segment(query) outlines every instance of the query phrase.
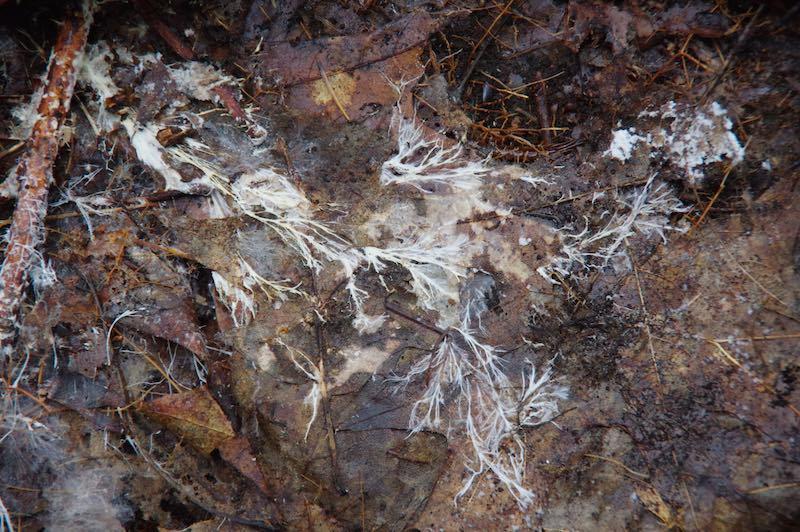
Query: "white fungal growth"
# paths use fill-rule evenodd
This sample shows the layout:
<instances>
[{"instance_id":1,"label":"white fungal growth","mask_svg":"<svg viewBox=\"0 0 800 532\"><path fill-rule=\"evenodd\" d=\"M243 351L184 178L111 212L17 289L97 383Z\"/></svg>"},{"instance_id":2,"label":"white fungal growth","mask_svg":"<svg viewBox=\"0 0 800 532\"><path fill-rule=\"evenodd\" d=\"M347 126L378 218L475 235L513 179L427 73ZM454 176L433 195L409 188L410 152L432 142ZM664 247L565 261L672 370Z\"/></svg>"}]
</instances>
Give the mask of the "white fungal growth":
<instances>
[{"instance_id":1,"label":"white fungal growth","mask_svg":"<svg viewBox=\"0 0 800 532\"><path fill-rule=\"evenodd\" d=\"M289 280L272 281L265 278L257 272L240 254L237 263L238 268L234 276L238 282L232 282L226 279L217 271L212 272L212 278L220 298L229 311L236 327L245 325L256 315L257 307L255 296L256 291L261 291L271 301L276 298L284 302L290 295L305 296L305 292L299 289L300 284L294 284Z\"/></svg>"},{"instance_id":2,"label":"white fungal growth","mask_svg":"<svg viewBox=\"0 0 800 532\"><path fill-rule=\"evenodd\" d=\"M77 82L81 85L92 89L95 93L96 114L93 121L93 127L98 126L101 130L109 131L115 128L120 121L118 117L107 110L106 101L121 91L111 77L111 65L114 59L113 53L105 41L101 41L87 46L85 54L78 64L79 68L77 78Z\"/></svg>"},{"instance_id":3,"label":"white fungal growth","mask_svg":"<svg viewBox=\"0 0 800 532\"><path fill-rule=\"evenodd\" d=\"M211 65L195 61L188 61L167 66L167 70L181 92L193 99L201 101L209 101L219 104L222 98L213 90L224 86L233 87L239 87L239 81ZM242 107L243 119L247 127L248 134L255 145L261 144L266 138L268 132L256 121L253 107Z\"/></svg>"},{"instance_id":4,"label":"white fungal growth","mask_svg":"<svg viewBox=\"0 0 800 532\"><path fill-rule=\"evenodd\" d=\"M9 511L0 497L0 532L13 532L14 530L12 520Z\"/></svg>"},{"instance_id":5,"label":"white fungal growth","mask_svg":"<svg viewBox=\"0 0 800 532\"><path fill-rule=\"evenodd\" d=\"M658 235L666 244L668 231L686 232L684 228L671 225L668 218L671 214L687 212L690 208L683 205L664 182L652 187L657 174L653 174L644 186L629 193L618 197L616 201L620 209L612 214L608 222L597 232L590 232L587 219L584 229L576 233L571 233L564 229L558 230L562 243L560 254L551 260L548 265L540 267L537 271L548 281L553 282L551 276L555 271L563 277L569 276L572 268L576 264L583 269L600 269L608 265L611 260L624 252L623 245L627 239L637 234L647 237Z\"/></svg>"},{"instance_id":6,"label":"white fungal growth","mask_svg":"<svg viewBox=\"0 0 800 532\"><path fill-rule=\"evenodd\" d=\"M37 297L39 298L46 288L53 286L58 280L57 276L50 261L46 260L40 252L36 249L35 255L30 274L32 286Z\"/></svg>"},{"instance_id":7,"label":"white fungal growth","mask_svg":"<svg viewBox=\"0 0 800 532\"><path fill-rule=\"evenodd\" d=\"M308 435L318 413L319 407L323 397L324 377L324 367L321 359L319 365L315 365L307 355L301 351L286 344L278 338L277 342L287 350L294 365L300 372L312 382L312 386L304 400L304 404L310 405L312 409L312 413L307 425L304 440L307 441ZM298 361L296 357L300 357L305 364Z\"/></svg>"},{"instance_id":8,"label":"white fungal growth","mask_svg":"<svg viewBox=\"0 0 800 532\"><path fill-rule=\"evenodd\" d=\"M61 475L55 483L43 492L49 504L45 524L47 529L56 530L117 530L121 528L120 520L130 516L130 510L117 495L122 490L120 477L111 469L83 461L82 467L76 467L67 474Z\"/></svg>"},{"instance_id":9,"label":"white fungal growth","mask_svg":"<svg viewBox=\"0 0 800 532\"><path fill-rule=\"evenodd\" d=\"M367 264L379 273L385 268L387 262L398 264L407 270L412 278L412 290L421 306L430 310L436 310L436 303L443 298L447 299L458 300L457 284L450 281L464 277L466 269L459 263L467 240L465 235L459 235L441 244L430 234L423 235L405 244L387 248L367 247L361 248Z\"/></svg>"},{"instance_id":10,"label":"white fungal growth","mask_svg":"<svg viewBox=\"0 0 800 532\"><path fill-rule=\"evenodd\" d=\"M482 183L482 177L490 171L482 162L469 161L462 158L463 147L459 144L446 148L442 141L426 139L423 129L415 123L415 119L405 119L397 107L395 108L390 129L397 129L397 153L382 165L380 180L382 185L399 184L408 184L425 193L433 192L428 188L437 184L465 190L477 189Z\"/></svg>"},{"instance_id":11,"label":"white fungal growth","mask_svg":"<svg viewBox=\"0 0 800 532\"><path fill-rule=\"evenodd\" d=\"M491 471L505 486L516 500L521 508L525 508L532 502L533 494L524 484L525 461L525 446L519 434L522 428L536 426L550 421L559 414L559 401L568 398L567 389L550 382L551 372L549 368L537 379L535 368L532 364L527 379L523 373L521 393L516 391L503 372L489 372L477 371L474 377L467 379L466 394L461 396L459 406L464 425L473 453L466 465L470 473L457 495L456 500L468 492L475 481L486 471Z\"/></svg>"},{"instance_id":12,"label":"white fungal growth","mask_svg":"<svg viewBox=\"0 0 800 532\"><path fill-rule=\"evenodd\" d=\"M325 223L314 219L310 203L301 190L285 176L266 167L242 175L233 183L219 166L211 159L214 155L209 146L189 138L185 143L167 148L167 153L177 161L188 164L201 171L204 177L201 182L231 200L235 209L273 229L283 241L298 253L309 268L319 272L323 265L317 255L328 261L349 262L353 260L345 256L349 253L349 244Z\"/></svg>"},{"instance_id":13,"label":"white fungal growth","mask_svg":"<svg viewBox=\"0 0 800 532\"><path fill-rule=\"evenodd\" d=\"M551 368L546 369L538 378L533 364L527 375L523 374L521 391L516 390L504 371L500 351L479 339L478 333L470 326L486 308L486 304L476 300L480 297L477 293L465 304L460 326L450 330L440 342L435 352L416 361L404 376L393 376L390 380L405 386L414 381L425 381L425 386L421 397L414 402L409 419L409 429L413 433L426 429L459 429L466 433L472 451L465 464L469 473L461 489L456 496L456 501L471 489L475 481L486 471L491 471L506 487L522 508L526 508L533 499L533 493L524 486L525 447L519 435L520 428L540 425L549 421L559 414L558 402L567 398L567 389L551 383ZM443 427L450 401L455 401L457 414L447 420L447 427Z\"/></svg>"},{"instance_id":14,"label":"white fungal growth","mask_svg":"<svg viewBox=\"0 0 800 532\"><path fill-rule=\"evenodd\" d=\"M221 300L229 310L235 327L239 327L248 323L250 319L255 317L256 313L256 305L252 291L248 292L232 283L228 282L220 273L213 271L212 278L214 285Z\"/></svg>"},{"instance_id":15,"label":"white fungal growth","mask_svg":"<svg viewBox=\"0 0 800 532\"><path fill-rule=\"evenodd\" d=\"M631 158L633 150L638 142L646 140L646 138L636 134L633 127L628 129L620 129L613 131L613 138L608 150L603 153L603 156L615 158L623 162Z\"/></svg>"},{"instance_id":16,"label":"white fungal growth","mask_svg":"<svg viewBox=\"0 0 800 532\"><path fill-rule=\"evenodd\" d=\"M275 216L292 211L310 217L311 204L304 194L287 177L268 168L260 168L254 172L243 174L236 180L231 189L239 204L243 205L257 213L267 213Z\"/></svg>"},{"instance_id":17,"label":"white fungal growth","mask_svg":"<svg viewBox=\"0 0 800 532\"><path fill-rule=\"evenodd\" d=\"M74 203L86 225L91 240L93 240L93 224L91 219L91 215L101 215L105 214L104 208L110 207L112 203L110 199L105 194L100 193L84 196L79 195L74 191L83 184L90 182L102 169L99 168L82 176L71 179L68 185L62 192L62 197L51 204L51 206L56 207L70 202Z\"/></svg>"},{"instance_id":18,"label":"white fungal growth","mask_svg":"<svg viewBox=\"0 0 800 532\"><path fill-rule=\"evenodd\" d=\"M568 391L566 387L553 385L550 381L552 376L552 369L549 365L537 379L535 366L532 364L526 379L525 373L522 374L522 391L519 396L518 401L517 415L520 427L534 427L547 422L559 414L558 401L568 399Z\"/></svg>"},{"instance_id":19,"label":"white fungal growth","mask_svg":"<svg viewBox=\"0 0 800 532\"><path fill-rule=\"evenodd\" d=\"M271 281L259 275L245 259L239 256L239 267L241 274L243 287L252 293L258 288L271 300L277 298L284 302L290 293L292 295L303 296L307 294L299 289L299 283L292 286L291 281L288 279L277 281Z\"/></svg>"},{"instance_id":20,"label":"white fungal growth","mask_svg":"<svg viewBox=\"0 0 800 532\"><path fill-rule=\"evenodd\" d=\"M663 156L685 172L690 184L704 180L703 166L712 163L727 159L735 166L743 160L745 152L733 130L733 125L725 109L715 101L705 108L679 110L674 102L670 102L657 111L639 113L639 117L658 117L660 125L640 134L635 128L619 129L614 131L612 141L604 156L615 158L623 162L631 158L635 146L640 143L650 147L652 157L660 151ZM665 128L660 124L668 124Z\"/></svg>"},{"instance_id":21,"label":"white fungal growth","mask_svg":"<svg viewBox=\"0 0 800 532\"><path fill-rule=\"evenodd\" d=\"M353 325L360 334L371 334L377 331L384 323L387 317L385 314L375 316L366 314L364 310L364 302L368 297L368 293L355 284L355 279L352 275L348 280L346 287L355 311L355 317L353 321Z\"/></svg>"},{"instance_id":22,"label":"white fungal growth","mask_svg":"<svg viewBox=\"0 0 800 532\"><path fill-rule=\"evenodd\" d=\"M192 188L189 183L183 182L180 174L166 162L164 149L157 139L158 128L154 124L144 125L138 124L129 118L122 121L137 155L138 159L144 164L159 173L165 179L165 189L187 192Z\"/></svg>"},{"instance_id":23,"label":"white fungal growth","mask_svg":"<svg viewBox=\"0 0 800 532\"><path fill-rule=\"evenodd\" d=\"M171 77L176 83L180 91L194 99L201 101L215 101L219 98L213 93L213 89L223 85L236 84L236 80L211 65L195 61L188 61L171 65L167 67Z\"/></svg>"},{"instance_id":24,"label":"white fungal growth","mask_svg":"<svg viewBox=\"0 0 800 532\"><path fill-rule=\"evenodd\" d=\"M522 175L518 179L529 184L535 187L539 187L541 185L554 185L555 183L547 178L546 177L529 175Z\"/></svg>"},{"instance_id":25,"label":"white fungal growth","mask_svg":"<svg viewBox=\"0 0 800 532\"><path fill-rule=\"evenodd\" d=\"M110 75L111 64L114 58L110 48L104 40L99 42L86 46L86 51L79 65L78 80L80 83L90 87L95 91L101 103L117 94L120 90Z\"/></svg>"},{"instance_id":26,"label":"white fungal growth","mask_svg":"<svg viewBox=\"0 0 800 532\"><path fill-rule=\"evenodd\" d=\"M17 140L26 140L30 135L34 125L39 118L39 114L38 109L42 99L45 85L45 77L42 76L37 87L29 99L11 109L11 115L16 122L16 125L12 126L9 133L11 137Z\"/></svg>"}]
</instances>

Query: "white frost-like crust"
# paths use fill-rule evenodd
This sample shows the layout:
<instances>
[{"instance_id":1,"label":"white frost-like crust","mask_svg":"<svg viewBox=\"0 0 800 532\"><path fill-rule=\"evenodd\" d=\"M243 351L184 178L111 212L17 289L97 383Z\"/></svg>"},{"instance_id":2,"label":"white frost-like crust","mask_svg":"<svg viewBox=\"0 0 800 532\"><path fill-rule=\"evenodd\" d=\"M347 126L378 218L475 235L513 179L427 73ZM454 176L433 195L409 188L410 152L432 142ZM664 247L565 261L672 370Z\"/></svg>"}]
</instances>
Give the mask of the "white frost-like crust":
<instances>
[{"instance_id":1,"label":"white frost-like crust","mask_svg":"<svg viewBox=\"0 0 800 532\"><path fill-rule=\"evenodd\" d=\"M646 140L645 138L635 133L635 129L631 128L629 129L621 129L613 131L613 138L608 150L602 155L609 157L615 158L623 162L627 161L631 157L633 150L638 142Z\"/></svg>"},{"instance_id":2,"label":"white frost-like crust","mask_svg":"<svg viewBox=\"0 0 800 532\"><path fill-rule=\"evenodd\" d=\"M640 143L651 148L651 156L655 155L652 150L660 150L667 159L685 171L690 183L700 182L705 178L702 166L727 159L733 166L744 160L745 150L732 130L733 126L726 110L717 102L713 102L705 109L690 109L678 110L674 102L670 102L658 112L641 112L640 117L659 117L662 124L670 124L668 128L658 127L645 134L639 134L635 128L619 129L614 131L612 141L604 155L624 162L630 159L636 145Z\"/></svg>"}]
</instances>

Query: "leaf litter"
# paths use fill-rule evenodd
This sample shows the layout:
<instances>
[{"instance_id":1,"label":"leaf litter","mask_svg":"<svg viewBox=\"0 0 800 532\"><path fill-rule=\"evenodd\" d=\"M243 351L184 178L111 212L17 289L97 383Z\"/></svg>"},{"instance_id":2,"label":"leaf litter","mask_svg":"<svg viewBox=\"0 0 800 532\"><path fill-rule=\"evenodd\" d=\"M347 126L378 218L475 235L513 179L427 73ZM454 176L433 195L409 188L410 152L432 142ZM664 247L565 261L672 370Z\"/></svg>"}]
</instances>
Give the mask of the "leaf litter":
<instances>
[{"instance_id":1,"label":"leaf litter","mask_svg":"<svg viewBox=\"0 0 800 532\"><path fill-rule=\"evenodd\" d=\"M208 2L202 10L153 8L148 2L83 3L93 28L73 71L78 87L67 122L56 127L61 146L46 186L50 191L43 244L31 247L28 267L2 367L0 528L172 529L218 527L235 529L580 528L784 528L796 522L796 420L797 206L791 175L796 166L796 90L783 74L797 69L789 49L797 37L778 7L741 12L697 2L663 11L654 5L532 2L427 6L382 3L290 2L285 6L259 1ZM0 5L27 33L0 32L8 77L2 78L4 192L0 206L11 219L15 194L27 194L13 169L38 141L36 110L47 80L25 72L42 72L64 5ZM161 13L139 18L142 7Z\"/></svg>"}]
</instances>

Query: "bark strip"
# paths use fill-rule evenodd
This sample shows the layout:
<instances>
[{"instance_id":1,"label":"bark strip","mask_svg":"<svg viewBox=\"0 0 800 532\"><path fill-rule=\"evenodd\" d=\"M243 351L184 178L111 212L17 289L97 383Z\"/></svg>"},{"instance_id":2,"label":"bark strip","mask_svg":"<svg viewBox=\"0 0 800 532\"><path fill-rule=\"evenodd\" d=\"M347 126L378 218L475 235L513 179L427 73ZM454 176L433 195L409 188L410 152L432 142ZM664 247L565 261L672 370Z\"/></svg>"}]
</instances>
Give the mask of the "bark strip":
<instances>
[{"instance_id":1,"label":"bark strip","mask_svg":"<svg viewBox=\"0 0 800 532\"><path fill-rule=\"evenodd\" d=\"M0 276L0 360L11 354L17 330L17 317L23 296L29 280L28 272L36 256L36 246L42 242L44 235L44 219L47 207L48 191L53 175L53 164L58 154L60 129L68 113L77 77L76 64L83 52L86 43L90 21L90 16L81 12L69 13L61 26L48 65L45 90L38 108L38 116L15 174L20 184L18 200L7 237L8 243Z\"/></svg>"}]
</instances>

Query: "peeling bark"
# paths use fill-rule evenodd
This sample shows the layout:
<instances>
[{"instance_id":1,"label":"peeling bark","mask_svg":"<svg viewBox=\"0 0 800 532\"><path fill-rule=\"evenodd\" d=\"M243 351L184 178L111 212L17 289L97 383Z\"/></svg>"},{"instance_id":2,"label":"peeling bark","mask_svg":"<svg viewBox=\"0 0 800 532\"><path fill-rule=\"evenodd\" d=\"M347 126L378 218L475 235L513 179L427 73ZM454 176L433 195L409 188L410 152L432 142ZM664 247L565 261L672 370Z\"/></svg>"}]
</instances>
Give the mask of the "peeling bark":
<instances>
[{"instance_id":1,"label":"peeling bark","mask_svg":"<svg viewBox=\"0 0 800 532\"><path fill-rule=\"evenodd\" d=\"M28 282L28 273L36 255L35 248L43 240L48 191L53 175L53 164L58 153L60 129L68 113L77 77L76 64L84 50L91 20L85 13L76 12L68 15L62 24L48 64L46 88L38 108L38 117L35 123L25 151L19 162L15 177L20 183L19 197L7 237L8 243L0 276L0 351L4 356L11 353L17 330L17 316L23 295Z\"/></svg>"}]
</instances>

